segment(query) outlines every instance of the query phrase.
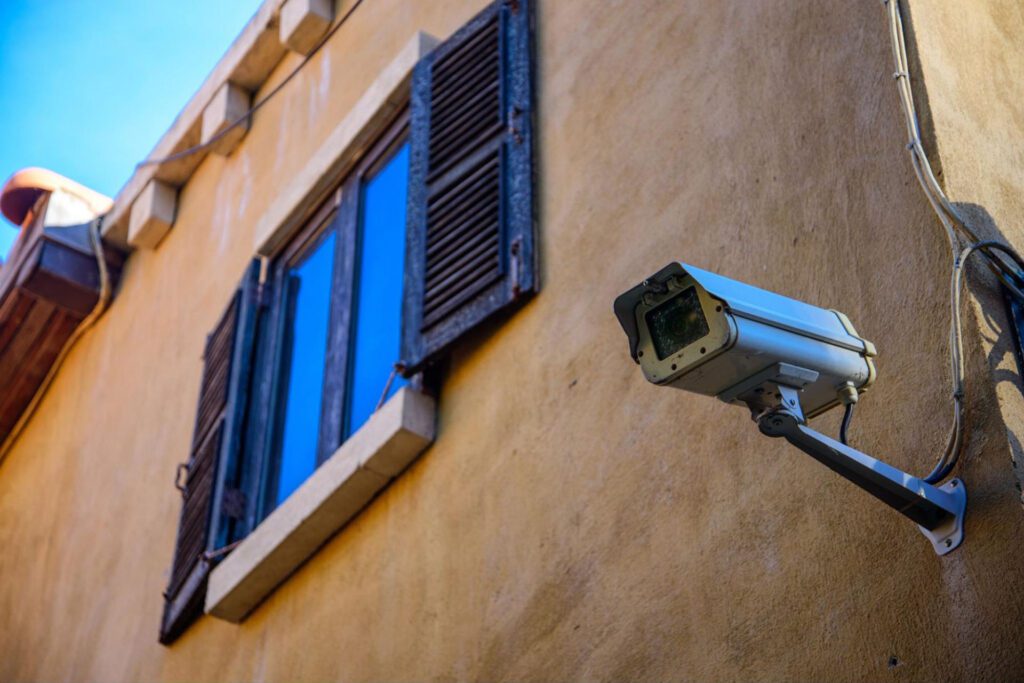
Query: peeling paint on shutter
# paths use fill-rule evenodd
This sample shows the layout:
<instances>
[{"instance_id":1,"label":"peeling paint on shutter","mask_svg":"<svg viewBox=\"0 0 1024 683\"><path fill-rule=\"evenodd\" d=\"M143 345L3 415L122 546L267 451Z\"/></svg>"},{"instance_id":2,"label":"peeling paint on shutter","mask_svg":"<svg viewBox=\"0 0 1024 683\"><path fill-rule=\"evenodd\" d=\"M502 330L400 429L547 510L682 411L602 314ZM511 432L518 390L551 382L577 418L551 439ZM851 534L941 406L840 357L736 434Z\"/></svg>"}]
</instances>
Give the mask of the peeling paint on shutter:
<instances>
[{"instance_id":1,"label":"peeling paint on shutter","mask_svg":"<svg viewBox=\"0 0 1024 683\"><path fill-rule=\"evenodd\" d=\"M418 64L413 77L410 132L409 236L405 285L402 356L409 375L443 353L462 335L537 290L534 243L532 125L531 2L494 2Z\"/></svg>"}]
</instances>

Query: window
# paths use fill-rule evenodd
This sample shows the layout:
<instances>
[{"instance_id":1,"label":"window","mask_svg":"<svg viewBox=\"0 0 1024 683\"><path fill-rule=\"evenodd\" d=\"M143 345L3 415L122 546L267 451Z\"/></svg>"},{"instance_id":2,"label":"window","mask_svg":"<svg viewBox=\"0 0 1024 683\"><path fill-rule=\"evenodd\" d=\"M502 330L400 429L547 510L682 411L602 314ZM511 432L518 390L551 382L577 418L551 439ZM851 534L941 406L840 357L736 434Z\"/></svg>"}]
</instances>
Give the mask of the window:
<instances>
[{"instance_id":1,"label":"window","mask_svg":"<svg viewBox=\"0 0 1024 683\"><path fill-rule=\"evenodd\" d=\"M208 339L193 456L183 470L183 507L176 553L161 632L161 642L171 643L200 612L213 549L229 547L243 538L286 499L373 413L379 403L407 381L392 374L399 355L406 231L405 215L408 171L407 116L403 112L345 181L314 213L305 226L270 264L254 263L224 315Z\"/></svg>"},{"instance_id":2,"label":"window","mask_svg":"<svg viewBox=\"0 0 1024 683\"><path fill-rule=\"evenodd\" d=\"M400 357L400 321L402 301L406 235L406 206L408 175L408 143L403 140L400 146L363 184L356 296L352 367L345 435L350 435L362 426L380 402L391 396L406 381L402 378L393 376L395 363Z\"/></svg>"},{"instance_id":3,"label":"window","mask_svg":"<svg viewBox=\"0 0 1024 683\"><path fill-rule=\"evenodd\" d=\"M334 231L319 237L297 263L285 265L283 284L285 339L282 362L276 382L282 389L282 402L274 482L270 496L277 506L316 469L322 398L324 391L324 372L328 338L328 327L336 245Z\"/></svg>"},{"instance_id":4,"label":"window","mask_svg":"<svg viewBox=\"0 0 1024 683\"><path fill-rule=\"evenodd\" d=\"M210 569L292 496L405 383L424 384L422 371L434 366L459 339L527 299L538 287L535 267L532 128L532 1L495 2L417 64L411 77L409 109L387 127L286 246L269 262L254 262L220 323L208 339L193 455L185 469L182 516L160 642L170 642L199 614ZM401 463L371 474L383 484L401 471ZM318 546L303 537L305 548Z\"/></svg>"},{"instance_id":5,"label":"window","mask_svg":"<svg viewBox=\"0 0 1024 683\"><path fill-rule=\"evenodd\" d=\"M234 535L239 538L289 497L373 413L386 389L390 395L406 381L393 375L398 360L406 232L405 213L408 171L407 116L401 115L271 266L273 291L267 317L269 324L258 340L260 364L257 395L270 398L253 409L262 416L253 421L255 430L243 457L243 489L256 492L248 513L248 524Z\"/></svg>"}]
</instances>

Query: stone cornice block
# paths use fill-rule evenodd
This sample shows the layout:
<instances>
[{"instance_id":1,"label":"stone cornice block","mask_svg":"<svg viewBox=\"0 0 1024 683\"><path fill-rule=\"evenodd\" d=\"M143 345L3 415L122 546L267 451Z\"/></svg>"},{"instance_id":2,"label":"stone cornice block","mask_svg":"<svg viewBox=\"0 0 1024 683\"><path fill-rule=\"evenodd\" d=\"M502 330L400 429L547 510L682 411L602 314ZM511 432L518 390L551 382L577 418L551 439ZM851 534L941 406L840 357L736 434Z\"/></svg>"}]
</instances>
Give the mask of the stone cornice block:
<instances>
[{"instance_id":1,"label":"stone cornice block","mask_svg":"<svg viewBox=\"0 0 1024 683\"><path fill-rule=\"evenodd\" d=\"M279 30L280 42L292 51L305 55L309 54L330 27L333 16L333 4L331 0L286 0L281 9Z\"/></svg>"},{"instance_id":2,"label":"stone cornice block","mask_svg":"<svg viewBox=\"0 0 1024 683\"><path fill-rule=\"evenodd\" d=\"M175 219L178 192L176 187L152 178L132 204L129 221L128 240L129 245L134 248L155 249L172 227Z\"/></svg>"},{"instance_id":3,"label":"stone cornice block","mask_svg":"<svg viewBox=\"0 0 1024 683\"><path fill-rule=\"evenodd\" d=\"M210 146L210 151L222 156L227 156L235 149L247 132L252 118L246 117L251 105L251 94L242 87L227 81L217 91L203 112L201 138L202 144L207 144L217 136L222 135ZM246 116L244 121L225 132L231 124Z\"/></svg>"}]
</instances>

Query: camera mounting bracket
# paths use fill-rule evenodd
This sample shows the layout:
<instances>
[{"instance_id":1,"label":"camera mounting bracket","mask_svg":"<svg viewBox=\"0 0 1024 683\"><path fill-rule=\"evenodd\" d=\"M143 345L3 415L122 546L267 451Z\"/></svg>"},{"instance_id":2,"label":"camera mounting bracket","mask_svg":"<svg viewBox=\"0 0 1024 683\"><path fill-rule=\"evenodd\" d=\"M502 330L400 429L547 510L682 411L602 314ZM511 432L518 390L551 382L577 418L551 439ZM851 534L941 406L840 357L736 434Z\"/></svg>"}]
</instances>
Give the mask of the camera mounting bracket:
<instances>
[{"instance_id":1,"label":"camera mounting bracket","mask_svg":"<svg viewBox=\"0 0 1024 683\"><path fill-rule=\"evenodd\" d=\"M963 541L963 523L968 495L962 481L955 478L937 487L807 427L800 405L800 388L779 383L777 387L778 404L767 408L762 405L750 405L753 417L763 435L782 438L918 524L919 528L932 544L937 554L944 555L957 548Z\"/></svg>"}]
</instances>

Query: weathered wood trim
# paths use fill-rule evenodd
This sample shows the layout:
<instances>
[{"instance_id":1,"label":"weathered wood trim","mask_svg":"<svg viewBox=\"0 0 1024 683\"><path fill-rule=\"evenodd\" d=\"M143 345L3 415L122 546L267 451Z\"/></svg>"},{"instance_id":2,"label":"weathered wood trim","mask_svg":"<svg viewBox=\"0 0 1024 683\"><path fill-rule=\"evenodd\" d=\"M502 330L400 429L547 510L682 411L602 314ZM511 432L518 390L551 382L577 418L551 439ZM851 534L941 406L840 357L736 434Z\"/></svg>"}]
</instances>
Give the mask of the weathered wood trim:
<instances>
[{"instance_id":1,"label":"weathered wood trim","mask_svg":"<svg viewBox=\"0 0 1024 683\"><path fill-rule=\"evenodd\" d=\"M37 225L26 229L12 253L12 260L4 266L0 286L0 386L5 387L0 402L0 442L5 439L29 403L67 341L99 300L99 270L89 242L88 225L48 228ZM117 285L125 255L115 249L106 247L105 254L112 287Z\"/></svg>"}]
</instances>

